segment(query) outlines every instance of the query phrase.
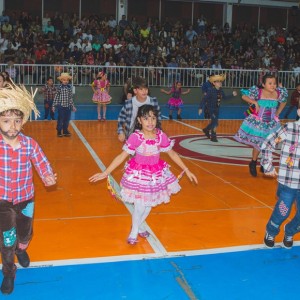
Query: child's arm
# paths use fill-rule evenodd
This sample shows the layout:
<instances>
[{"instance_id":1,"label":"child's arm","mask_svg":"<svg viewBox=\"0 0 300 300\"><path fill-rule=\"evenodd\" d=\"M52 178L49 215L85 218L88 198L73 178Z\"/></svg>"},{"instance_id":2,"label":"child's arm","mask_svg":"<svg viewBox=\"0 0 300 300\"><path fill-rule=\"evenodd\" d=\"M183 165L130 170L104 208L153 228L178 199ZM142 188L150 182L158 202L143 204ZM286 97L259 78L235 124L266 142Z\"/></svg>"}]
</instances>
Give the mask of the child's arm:
<instances>
[{"instance_id":1,"label":"child's arm","mask_svg":"<svg viewBox=\"0 0 300 300\"><path fill-rule=\"evenodd\" d=\"M171 90L169 91L167 91L163 89L161 89L161 92L166 94L169 95L171 94Z\"/></svg>"},{"instance_id":2,"label":"child's arm","mask_svg":"<svg viewBox=\"0 0 300 300\"><path fill-rule=\"evenodd\" d=\"M190 89L188 89L180 94L184 95L187 94L190 92Z\"/></svg>"},{"instance_id":3,"label":"child's arm","mask_svg":"<svg viewBox=\"0 0 300 300\"><path fill-rule=\"evenodd\" d=\"M275 114L275 118L277 115L277 119L278 118L280 114L286 105L286 102L281 102L279 105Z\"/></svg>"},{"instance_id":4,"label":"child's arm","mask_svg":"<svg viewBox=\"0 0 300 300\"><path fill-rule=\"evenodd\" d=\"M104 172L101 173L97 173L90 177L89 180L91 182L95 182L101 180L105 178L116 168L130 155L126 151L122 151L119 155L115 157L115 158Z\"/></svg>"},{"instance_id":5,"label":"child's arm","mask_svg":"<svg viewBox=\"0 0 300 300\"><path fill-rule=\"evenodd\" d=\"M249 104L254 104L256 109L256 113L258 113L259 109L259 105L257 101L252 99L249 97L245 95L244 96L243 94L242 99L248 103Z\"/></svg>"},{"instance_id":6,"label":"child's arm","mask_svg":"<svg viewBox=\"0 0 300 300\"><path fill-rule=\"evenodd\" d=\"M177 153L173 150L170 150L166 152L175 163L184 171L190 180L190 181L194 181L197 185L198 184L197 177L191 172L189 170L183 162Z\"/></svg>"}]
</instances>

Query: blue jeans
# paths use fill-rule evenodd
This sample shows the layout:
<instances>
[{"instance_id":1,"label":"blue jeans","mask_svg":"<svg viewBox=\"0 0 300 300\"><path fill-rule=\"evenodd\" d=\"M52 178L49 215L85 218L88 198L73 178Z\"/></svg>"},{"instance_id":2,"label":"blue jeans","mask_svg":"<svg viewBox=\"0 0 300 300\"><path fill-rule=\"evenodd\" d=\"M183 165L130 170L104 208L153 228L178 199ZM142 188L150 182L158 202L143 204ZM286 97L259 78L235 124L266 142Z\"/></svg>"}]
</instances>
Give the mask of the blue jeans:
<instances>
[{"instance_id":1,"label":"blue jeans","mask_svg":"<svg viewBox=\"0 0 300 300\"><path fill-rule=\"evenodd\" d=\"M218 126L219 114L219 109L215 109L217 110L209 111L210 117L210 123L207 125L206 130L210 131L212 137L216 137L216 130Z\"/></svg>"},{"instance_id":2,"label":"blue jeans","mask_svg":"<svg viewBox=\"0 0 300 300\"><path fill-rule=\"evenodd\" d=\"M300 205L300 189L292 189L282 184L278 183L278 187L277 192L278 199L271 216L267 224L266 229L270 235L275 236L279 234L281 224L288 218L292 208L293 203L296 202L296 213L294 217L290 222L286 224L285 228L285 232L287 236L292 236L300 231L300 213L299 209Z\"/></svg>"},{"instance_id":3,"label":"blue jeans","mask_svg":"<svg viewBox=\"0 0 300 300\"><path fill-rule=\"evenodd\" d=\"M68 128L71 116L71 107L67 107L57 106L58 114L57 125L57 129L58 133L61 133L62 130L64 134L68 134Z\"/></svg>"}]
</instances>

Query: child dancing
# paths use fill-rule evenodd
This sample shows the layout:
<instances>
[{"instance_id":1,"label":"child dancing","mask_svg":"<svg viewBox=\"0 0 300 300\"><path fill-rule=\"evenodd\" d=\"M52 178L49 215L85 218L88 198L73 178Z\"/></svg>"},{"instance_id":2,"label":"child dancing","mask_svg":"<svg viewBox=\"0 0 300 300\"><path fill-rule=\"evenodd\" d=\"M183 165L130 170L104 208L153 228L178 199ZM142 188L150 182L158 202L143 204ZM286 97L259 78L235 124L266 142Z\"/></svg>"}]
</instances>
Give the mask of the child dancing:
<instances>
[{"instance_id":1,"label":"child dancing","mask_svg":"<svg viewBox=\"0 0 300 300\"><path fill-rule=\"evenodd\" d=\"M138 235L145 238L149 236L149 232L145 231L141 231L140 227L147 217L153 207L163 203L169 203L171 194L177 193L181 188L175 175L171 173L169 166L166 162L160 159L160 152L166 152L170 157L186 174L191 181L198 183L195 175L190 172L177 153L171 149L175 143L168 138L166 134L159 129L158 111L153 105L144 105L139 107L134 127L135 131L131 134L123 147L123 151L117 156L103 173L98 173L89 178L90 182L94 182L104 179L126 159L129 155L133 156L126 162L124 174L121 180L121 190L120 195L123 201L134 204L134 211L132 215L132 227L127 242L132 245L138 243Z\"/></svg>"},{"instance_id":2,"label":"child dancing","mask_svg":"<svg viewBox=\"0 0 300 300\"><path fill-rule=\"evenodd\" d=\"M183 105L183 101L181 97L181 95L184 95L189 93L191 89L187 89L187 90L183 92L182 90L182 86L181 82L177 81L173 84L173 85L171 89L168 91L161 89L161 93L162 92L168 95L172 94L171 98L168 100L169 114L169 119L172 120L173 118L173 110L177 110L177 118L178 120L182 120L181 113Z\"/></svg>"},{"instance_id":3,"label":"child dancing","mask_svg":"<svg viewBox=\"0 0 300 300\"><path fill-rule=\"evenodd\" d=\"M110 83L107 79L107 75L102 71L100 72L99 72L96 79L92 84L92 89L94 93L92 99L94 103L97 103L98 120L102 121L106 120L106 105L110 103L111 101L111 96L109 95L110 87ZM103 113L101 118L101 116L101 108L103 108Z\"/></svg>"},{"instance_id":4,"label":"child dancing","mask_svg":"<svg viewBox=\"0 0 300 300\"><path fill-rule=\"evenodd\" d=\"M286 104L288 93L285 87L277 87L277 81L274 75L270 74L263 75L262 84L262 88L255 86L252 87L248 90L241 90L243 100L250 104L255 104L255 112L246 117L237 133L234 137L237 141L251 146L253 147L252 154L252 159L249 165L249 171L252 177L257 177L257 172L256 167L261 145L267 136L281 126L279 116L281 112Z\"/></svg>"},{"instance_id":5,"label":"child dancing","mask_svg":"<svg viewBox=\"0 0 300 300\"><path fill-rule=\"evenodd\" d=\"M261 149L262 153L261 164L263 166L265 174L274 177L278 175L277 201L270 218L266 226L266 232L264 240L265 245L270 248L274 247L275 243L275 237L279 234L281 225L289 218L294 203L296 203L294 217L289 219L284 228L283 246L288 249L293 246L293 236L300 231L300 172L299 165L300 149L299 145L300 137L300 121L286 123L276 131L268 136L262 144ZM281 145L280 162L278 174L272 163L273 159L273 154L277 149L279 144ZM300 114L300 108L297 111L298 117Z\"/></svg>"}]
</instances>

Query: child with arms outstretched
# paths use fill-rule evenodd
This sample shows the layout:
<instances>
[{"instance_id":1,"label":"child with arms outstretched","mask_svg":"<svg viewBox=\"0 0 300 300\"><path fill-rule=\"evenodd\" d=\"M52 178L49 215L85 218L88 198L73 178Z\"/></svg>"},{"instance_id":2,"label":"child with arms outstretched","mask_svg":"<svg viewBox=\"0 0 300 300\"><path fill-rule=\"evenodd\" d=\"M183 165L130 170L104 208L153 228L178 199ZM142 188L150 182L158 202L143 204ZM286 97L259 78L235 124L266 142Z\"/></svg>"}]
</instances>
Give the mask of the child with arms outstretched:
<instances>
[{"instance_id":1,"label":"child with arms outstretched","mask_svg":"<svg viewBox=\"0 0 300 300\"><path fill-rule=\"evenodd\" d=\"M135 123L135 131L131 134L123 147L123 151L117 156L103 173L97 173L88 179L93 182L104 179L126 159L130 154L133 157L126 162L124 174L121 180L121 190L120 195L123 201L134 204L134 211L132 215L132 226L130 234L127 240L128 243L133 245L137 243L138 239L138 235L142 237L149 237L148 231L141 232L140 227L150 213L152 207L164 203L169 203L171 195L179 192L180 188L177 178L171 172L167 163L160 159L160 152L166 152L170 157L186 174L191 181L197 182L196 176L190 172L177 153L171 149L175 143L168 138L166 134L159 129L158 111L153 105L144 105L139 107Z\"/></svg>"}]
</instances>

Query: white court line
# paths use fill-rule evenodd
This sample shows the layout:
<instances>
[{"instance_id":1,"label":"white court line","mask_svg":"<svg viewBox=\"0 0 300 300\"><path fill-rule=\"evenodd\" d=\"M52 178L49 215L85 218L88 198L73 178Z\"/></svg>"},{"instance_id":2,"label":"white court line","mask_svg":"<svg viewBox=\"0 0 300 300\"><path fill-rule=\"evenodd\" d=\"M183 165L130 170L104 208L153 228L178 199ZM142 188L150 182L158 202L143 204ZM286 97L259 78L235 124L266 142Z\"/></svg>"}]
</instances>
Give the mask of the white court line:
<instances>
[{"instance_id":1,"label":"white court line","mask_svg":"<svg viewBox=\"0 0 300 300\"><path fill-rule=\"evenodd\" d=\"M162 255L166 255L167 251L159 240L151 229L145 221L142 227L150 233L150 235L147 239L152 248L153 248L154 252ZM76 133L95 161L96 163L102 171L102 172L105 171L106 167L84 137L73 121L70 121L70 123ZM126 203L123 203L132 215L133 209L133 205L130 205ZM113 182L117 192L119 193L120 189L120 188L119 184L115 181L113 177L112 178Z\"/></svg>"},{"instance_id":2,"label":"white court line","mask_svg":"<svg viewBox=\"0 0 300 300\"><path fill-rule=\"evenodd\" d=\"M183 251L173 252L169 252L165 254L153 253L155 254L140 254L116 256L103 257L89 258L78 259L56 260L49 261L31 262L29 268L55 267L60 266L80 265L89 264L110 263L128 261L137 261L155 259L167 259L181 257L201 256L206 255L213 255L229 253L242 252L254 250L259 250L272 251L272 249L268 249L264 244L257 244L255 245L247 245L231 247L218 248L199 250ZM281 243L276 243L273 249L278 249L283 248ZM300 247L300 241L294 241L293 247ZM20 265L16 264L21 268Z\"/></svg>"}]
</instances>

